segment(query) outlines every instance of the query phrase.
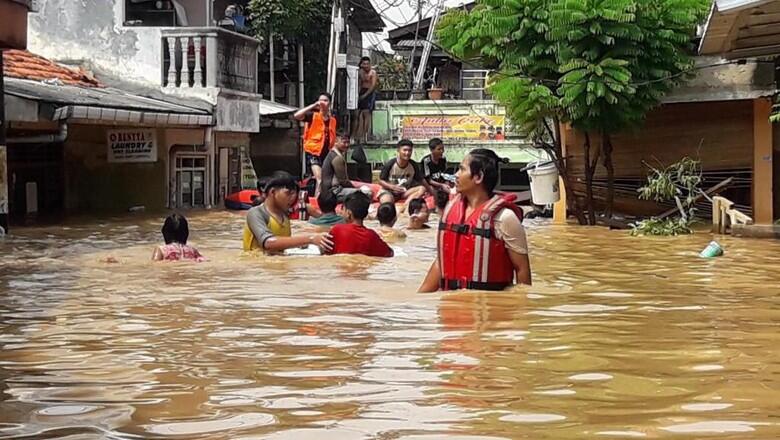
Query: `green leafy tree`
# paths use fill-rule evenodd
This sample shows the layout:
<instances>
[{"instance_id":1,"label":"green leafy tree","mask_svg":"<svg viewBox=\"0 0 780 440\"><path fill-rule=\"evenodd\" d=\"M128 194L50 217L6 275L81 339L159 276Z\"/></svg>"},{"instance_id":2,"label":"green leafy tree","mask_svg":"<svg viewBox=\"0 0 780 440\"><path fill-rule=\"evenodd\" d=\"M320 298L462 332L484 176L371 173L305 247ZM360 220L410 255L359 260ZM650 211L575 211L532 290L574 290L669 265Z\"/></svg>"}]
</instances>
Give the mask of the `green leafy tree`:
<instances>
[{"instance_id":1,"label":"green leafy tree","mask_svg":"<svg viewBox=\"0 0 780 440\"><path fill-rule=\"evenodd\" d=\"M508 116L531 134L537 146L546 150L554 157L580 223L596 224L593 195L593 178L600 159L606 171L608 184L606 214L610 216L614 197L614 167L612 161L612 135L638 126L648 111L659 104L661 98L673 88L687 79L693 66L691 37L710 4L709 0L481 0L471 12L455 10L445 15L438 29L438 36L443 46L462 58L480 57L486 63L499 66L491 81L491 93L507 108ZM560 123L566 123L584 133L583 153L585 162L586 194L584 203L573 195L569 170L560 145ZM587 209L588 218L581 214Z\"/></svg>"},{"instance_id":2,"label":"green leafy tree","mask_svg":"<svg viewBox=\"0 0 780 440\"><path fill-rule=\"evenodd\" d=\"M304 45L305 93L307 101L312 100L325 88L325 82L327 74L327 62L329 35L329 25L331 20L332 2L325 0L250 0L248 7L252 34L262 41L267 42L271 32L277 38L300 42Z\"/></svg>"}]
</instances>

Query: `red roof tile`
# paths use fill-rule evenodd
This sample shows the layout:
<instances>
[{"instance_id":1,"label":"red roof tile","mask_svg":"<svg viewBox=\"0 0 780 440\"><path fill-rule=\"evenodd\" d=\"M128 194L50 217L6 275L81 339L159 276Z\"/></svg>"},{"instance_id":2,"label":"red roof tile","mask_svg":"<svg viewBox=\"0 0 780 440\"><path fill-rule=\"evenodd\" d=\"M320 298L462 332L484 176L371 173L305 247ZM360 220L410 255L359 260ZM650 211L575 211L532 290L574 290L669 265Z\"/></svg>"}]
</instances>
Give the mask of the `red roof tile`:
<instances>
[{"instance_id":1,"label":"red roof tile","mask_svg":"<svg viewBox=\"0 0 780 440\"><path fill-rule=\"evenodd\" d=\"M4 75L8 77L40 81L51 80L58 80L65 84L86 87L101 87L101 84L94 78L82 69L73 69L63 66L45 58L25 50L7 50L3 52L4 68Z\"/></svg>"}]
</instances>

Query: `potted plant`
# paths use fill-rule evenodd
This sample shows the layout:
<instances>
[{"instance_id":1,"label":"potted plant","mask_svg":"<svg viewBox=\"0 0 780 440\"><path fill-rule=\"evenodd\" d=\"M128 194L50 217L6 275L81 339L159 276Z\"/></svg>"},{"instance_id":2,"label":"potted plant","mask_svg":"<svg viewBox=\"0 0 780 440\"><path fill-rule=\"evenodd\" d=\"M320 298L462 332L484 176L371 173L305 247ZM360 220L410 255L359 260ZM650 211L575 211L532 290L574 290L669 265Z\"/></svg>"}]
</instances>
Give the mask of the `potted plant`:
<instances>
[{"instance_id":1,"label":"potted plant","mask_svg":"<svg viewBox=\"0 0 780 440\"><path fill-rule=\"evenodd\" d=\"M437 83L437 79L438 75L437 68L434 68L432 73L427 81L430 85L428 89L428 99L436 101L442 99L443 94L443 90Z\"/></svg>"},{"instance_id":2,"label":"potted plant","mask_svg":"<svg viewBox=\"0 0 780 440\"><path fill-rule=\"evenodd\" d=\"M387 58L379 64L376 68L379 79L379 89L377 93L377 99L382 100L390 100L394 99L401 100L408 99L410 92L409 86L408 67L407 63L401 58Z\"/></svg>"}]
</instances>

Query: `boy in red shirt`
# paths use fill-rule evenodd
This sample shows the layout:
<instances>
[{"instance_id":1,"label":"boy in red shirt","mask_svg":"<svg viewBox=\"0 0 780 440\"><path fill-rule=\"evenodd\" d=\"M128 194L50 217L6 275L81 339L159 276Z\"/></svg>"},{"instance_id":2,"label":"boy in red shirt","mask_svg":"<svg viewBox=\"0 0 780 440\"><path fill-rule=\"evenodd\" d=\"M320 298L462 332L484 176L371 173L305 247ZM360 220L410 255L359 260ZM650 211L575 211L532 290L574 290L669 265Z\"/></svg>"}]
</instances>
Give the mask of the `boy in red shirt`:
<instances>
[{"instance_id":1,"label":"boy in red shirt","mask_svg":"<svg viewBox=\"0 0 780 440\"><path fill-rule=\"evenodd\" d=\"M395 253L380 237L376 232L365 227L363 223L368 214L370 200L364 193L358 192L346 197L344 204L344 216L347 224L334 225L330 232L334 243L332 254L361 254L376 257L392 257Z\"/></svg>"}]
</instances>

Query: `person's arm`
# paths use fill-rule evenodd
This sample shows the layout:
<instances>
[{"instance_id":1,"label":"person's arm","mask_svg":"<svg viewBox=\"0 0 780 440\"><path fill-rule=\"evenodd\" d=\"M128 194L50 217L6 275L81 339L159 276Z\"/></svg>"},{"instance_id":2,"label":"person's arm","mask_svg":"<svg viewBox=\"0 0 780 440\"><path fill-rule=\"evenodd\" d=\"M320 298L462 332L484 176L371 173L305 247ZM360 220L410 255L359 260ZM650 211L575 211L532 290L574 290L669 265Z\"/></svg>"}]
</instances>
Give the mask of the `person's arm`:
<instances>
[{"instance_id":1,"label":"person's arm","mask_svg":"<svg viewBox=\"0 0 780 440\"><path fill-rule=\"evenodd\" d=\"M164 260L164 256L161 250L160 246L157 246L154 251L153 253L152 260L155 261L160 261Z\"/></svg>"},{"instance_id":2,"label":"person's arm","mask_svg":"<svg viewBox=\"0 0 780 440\"><path fill-rule=\"evenodd\" d=\"M343 156L338 156L333 159L332 164L336 178L339 184L343 188L353 188L354 186L348 177L347 166L346 161Z\"/></svg>"},{"instance_id":3,"label":"person's arm","mask_svg":"<svg viewBox=\"0 0 780 440\"><path fill-rule=\"evenodd\" d=\"M319 102L316 102L295 112L293 116L295 120L301 121L305 121L307 114L311 113L319 109Z\"/></svg>"},{"instance_id":4,"label":"person's arm","mask_svg":"<svg viewBox=\"0 0 780 440\"><path fill-rule=\"evenodd\" d=\"M312 244L317 246L325 253L331 252L333 248L332 236L327 233L323 233L319 234L302 235L291 237L283 237L273 236L266 238L263 244L263 249L270 251L282 251L288 249L306 246Z\"/></svg>"},{"instance_id":5,"label":"person's arm","mask_svg":"<svg viewBox=\"0 0 780 440\"><path fill-rule=\"evenodd\" d=\"M519 284L532 285L532 279L528 254L521 254L509 249L508 254L515 270L516 282Z\"/></svg>"},{"instance_id":6,"label":"person's arm","mask_svg":"<svg viewBox=\"0 0 780 440\"><path fill-rule=\"evenodd\" d=\"M438 257L432 264L422 284L418 290L419 293L426 293L435 292L439 290L441 277L441 272L439 264Z\"/></svg>"},{"instance_id":7,"label":"person's arm","mask_svg":"<svg viewBox=\"0 0 780 440\"><path fill-rule=\"evenodd\" d=\"M516 283L531 285L532 280L528 250L527 239L522 221L515 212L509 209L504 209L498 215L495 226L497 238L503 241L507 250L511 261L515 269Z\"/></svg>"}]
</instances>

